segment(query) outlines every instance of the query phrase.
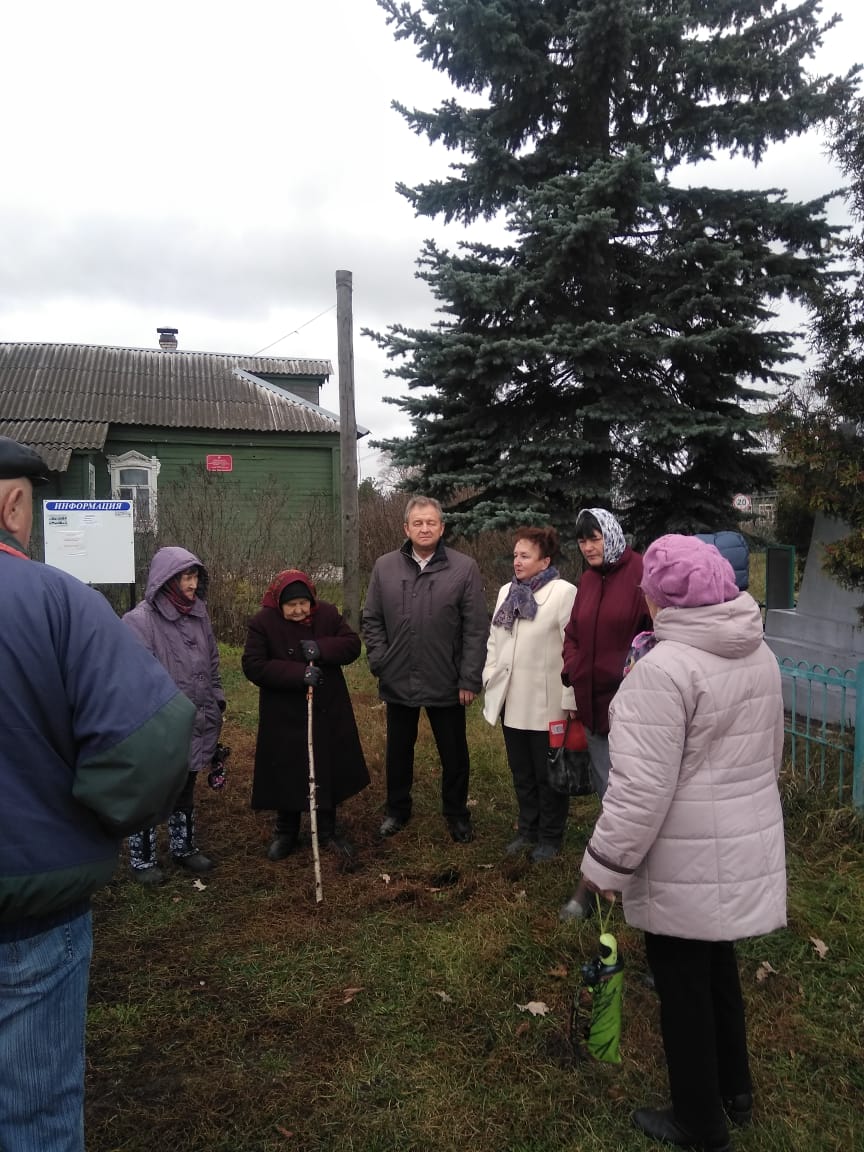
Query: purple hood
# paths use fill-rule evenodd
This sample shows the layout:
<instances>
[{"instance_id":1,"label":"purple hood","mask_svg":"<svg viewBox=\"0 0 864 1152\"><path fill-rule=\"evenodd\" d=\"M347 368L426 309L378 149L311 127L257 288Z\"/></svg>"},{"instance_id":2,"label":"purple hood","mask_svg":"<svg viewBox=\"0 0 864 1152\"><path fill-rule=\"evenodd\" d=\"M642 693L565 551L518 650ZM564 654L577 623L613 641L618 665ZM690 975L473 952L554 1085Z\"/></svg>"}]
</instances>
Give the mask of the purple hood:
<instances>
[{"instance_id":1,"label":"purple hood","mask_svg":"<svg viewBox=\"0 0 864 1152\"><path fill-rule=\"evenodd\" d=\"M145 595L145 600L153 606L157 594L171 578L192 567L197 567L199 571L198 598L205 600L209 581L207 570L194 554L181 547L170 546L159 549L153 557L149 570Z\"/></svg>"}]
</instances>

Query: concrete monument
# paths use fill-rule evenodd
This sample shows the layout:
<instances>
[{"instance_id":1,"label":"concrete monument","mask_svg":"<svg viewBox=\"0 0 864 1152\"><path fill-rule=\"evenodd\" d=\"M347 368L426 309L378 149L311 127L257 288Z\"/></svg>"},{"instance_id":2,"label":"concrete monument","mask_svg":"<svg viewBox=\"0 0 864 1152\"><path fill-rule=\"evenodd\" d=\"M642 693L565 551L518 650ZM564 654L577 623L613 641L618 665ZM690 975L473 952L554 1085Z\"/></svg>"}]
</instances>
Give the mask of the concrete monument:
<instances>
[{"instance_id":1,"label":"concrete monument","mask_svg":"<svg viewBox=\"0 0 864 1152\"><path fill-rule=\"evenodd\" d=\"M864 600L864 593L845 590L826 574L823 567L824 546L848 534L850 528L841 522L827 518L820 513L816 518L797 604L794 610L769 609L766 614L765 636L767 643L778 658L800 661L845 673L850 672L844 704L840 688L830 688L825 695L825 720L836 723L843 718L847 724L855 724L855 671L864 658L864 631L857 611ZM784 695L791 694L790 681L784 676ZM796 708L802 710L800 698Z\"/></svg>"}]
</instances>

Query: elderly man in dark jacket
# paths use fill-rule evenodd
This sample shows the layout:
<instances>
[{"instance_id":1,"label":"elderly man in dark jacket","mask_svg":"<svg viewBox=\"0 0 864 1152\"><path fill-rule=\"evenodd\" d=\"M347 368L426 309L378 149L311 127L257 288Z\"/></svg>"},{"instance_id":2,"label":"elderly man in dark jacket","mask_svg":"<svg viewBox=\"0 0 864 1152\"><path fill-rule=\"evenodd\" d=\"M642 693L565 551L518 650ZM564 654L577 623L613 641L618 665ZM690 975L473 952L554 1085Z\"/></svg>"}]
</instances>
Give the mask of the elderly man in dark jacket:
<instances>
[{"instance_id":1,"label":"elderly man in dark jacket","mask_svg":"<svg viewBox=\"0 0 864 1152\"><path fill-rule=\"evenodd\" d=\"M44 465L34 450L0 436L0 586L3 590L3 615L0 630L0 1054L0 1148L22 1152L83 1152L84 1044L87 990L92 941L90 896L112 877L122 836L167 812L184 779L194 709L159 665L124 628L101 595L58 569L30 562L26 554L32 523L32 485L44 482Z\"/></svg>"},{"instance_id":2,"label":"elderly man in dark jacket","mask_svg":"<svg viewBox=\"0 0 864 1152\"><path fill-rule=\"evenodd\" d=\"M387 704L387 741L386 752L387 808L380 835L392 836L403 828L411 817L414 756L420 709L426 709L442 765L442 811L453 840L466 843L474 838L467 802L470 765L467 743L465 709L481 690L489 621L479 569L472 559L443 545L443 514L439 502L418 495L407 504L404 529L407 538L402 547L379 558L373 570L363 613L362 629L371 671L379 680L379 696Z\"/></svg>"}]
</instances>

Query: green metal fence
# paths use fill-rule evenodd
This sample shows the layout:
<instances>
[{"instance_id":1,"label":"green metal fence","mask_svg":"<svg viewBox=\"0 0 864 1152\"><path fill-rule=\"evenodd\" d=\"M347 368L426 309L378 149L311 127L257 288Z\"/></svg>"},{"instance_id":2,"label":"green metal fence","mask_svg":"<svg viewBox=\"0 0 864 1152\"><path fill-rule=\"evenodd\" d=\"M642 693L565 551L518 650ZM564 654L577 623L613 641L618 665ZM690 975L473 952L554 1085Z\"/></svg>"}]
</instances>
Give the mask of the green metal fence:
<instances>
[{"instance_id":1,"label":"green metal fence","mask_svg":"<svg viewBox=\"0 0 864 1152\"><path fill-rule=\"evenodd\" d=\"M793 773L802 772L806 782L825 788L836 787L839 802L851 804L860 811L864 811L864 660L854 669L841 670L787 658L779 660L781 675L788 683L788 691L783 694L787 704L786 731Z\"/></svg>"}]
</instances>

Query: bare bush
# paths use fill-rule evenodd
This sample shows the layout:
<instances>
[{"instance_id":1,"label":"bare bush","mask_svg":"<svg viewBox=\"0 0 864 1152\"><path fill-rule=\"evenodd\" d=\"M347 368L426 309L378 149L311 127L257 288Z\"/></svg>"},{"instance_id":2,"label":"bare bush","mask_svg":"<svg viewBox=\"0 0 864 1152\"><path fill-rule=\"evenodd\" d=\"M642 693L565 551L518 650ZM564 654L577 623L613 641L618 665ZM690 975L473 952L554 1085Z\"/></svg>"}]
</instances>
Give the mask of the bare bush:
<instances>
[{"instance_id":1,"label":"bare bush","mask_svg":"<svg viewBox=\"0 0 864 1152\"><path fill-rule=\"evenodd\" d=\"M335 558L335 522L325 498L306 499L299 509L281 480L271 476L263 487L252 493L224 475L191 468L183 470L177 481L161 486L156 534L143 534L136 548L136 569L142 594L150 561L156 548L172 544L186 548L199 557L210 575L208 607L217 637L225 642L238 644L244 642L248 617L257 609L267 586L277 571L292 566L308 572L332 564Z\"/></svg>"},{"instance_id":2,"label":"bare bush","mask_svg":"<svg viewBox=\"0 0 864 1152\"><path fill-rule=\"evenodd\" d=\"M362 583L367 584L375 560L384 553L399 548L404 540L404 512L411 493L387 490L365 480L359 490L360 538L360 567ZM453 536L445 531L445 542L475 559L481 572L486 596L490 609L494 604L499 587L512 578L512 556L515 537L513 530L483 532L471 537ZM556 562L562 576L575 582L582 571L581 557L576 546L566 549Z\"/></svg>"},{"instance_id":3,"label":"bare bush","mask_svg":"<svg viewBox=\"0 0 864 1152\"><path fill-rule=\"evenodd\" d=\"M386 491L365 480L359 487L359 561L361 585L367 585L374 563L380 555L399 547L404 540L405 507L409 497L402 491Z\"/></svg>"},{"instance_id":4,"label":"bare bush","mask_svg":"<svg viewBox=\"0 0 864 1152\"><path fill-rule=\"evenodd\" d=\"M481 573L488 607L491 611L494 607L498 589L513 578L513 549L516 539L516 531L482 532L470 538L460 537L446 542L476 560ZM577 584L582 570L581 556L575 547L575 556L566 548L554 561L562 577Z\"/></svg>"},{"instance_id":5,"label":"bare bush","mask_svg":"<svg viewBox=\"0 0 864 1152\"><path fill-rule=\"evenodd\" d=\"M151 559L159 546L178 545L198 555L209 572L208 607L218 639L238 645L244 641L248 617L257 609L266 588L275 573L290 566L304 570L320 583L319 594L338 603L342 600L338 565L337 522L326 497L307 498L301 505L275 476L252 495L229 476L187 467L176 481L161 486L156 531L136 532L136 596L143 597ZM409 495L402 491L386 491L366 480L359 488L360 567L361 583L366 585L377 557L399 547L404 539L404 512ZM473 557L480 568L489 607L493 607L498 588L512 577L513 532L495 531L469 538L444 536L447 543ZM105 586L103 590L119 613L130 607L128 589ZM575 565L565 555L557 566L571 580L579 572L578 557Z\"/></svg>"}]
</instances>

